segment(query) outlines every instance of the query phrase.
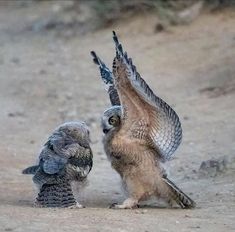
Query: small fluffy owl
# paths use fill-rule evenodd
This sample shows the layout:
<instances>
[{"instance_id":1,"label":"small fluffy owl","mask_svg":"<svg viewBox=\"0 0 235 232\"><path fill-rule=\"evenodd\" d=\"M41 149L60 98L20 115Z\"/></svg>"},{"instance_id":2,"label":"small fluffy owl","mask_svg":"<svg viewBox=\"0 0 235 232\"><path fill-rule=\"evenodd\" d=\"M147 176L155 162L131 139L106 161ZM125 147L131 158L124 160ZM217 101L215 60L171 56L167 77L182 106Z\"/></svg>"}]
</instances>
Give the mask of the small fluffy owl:
<instances>
[{"instance_id":1,"label":"small fluffy owl","mask_svg":"<svg viewBox=\"0 0 235 232\"><path fill-rule=\"evenodd\" d=\"M39 190L35 205L41 207L83 207L75 199L72 190L71 184L73 181L84 182L92 167L92 157L93 159L92 151L89 144L90 140L89 135L89 130L87 126L84 122L77 121L75 122L68 122L61 125L55 130L44 145L40 153L38 164L27 168L23 170L23 174L33 174L33 182L38 186Z\"/></svg>"},{"instance_id":2,"label":"small fluffy owl","mask_svg":"<svg viewBox=\"0 0 235 232\"><path fill-rule=\"evenodd\" d=\"M163 165L166 161L170 160L175 151L180 145L182 137L182 130L179 118L175 111L164 101L153 93L151 89L137 71L127 53L123 51L122 45L119 42L115 32L113 32L113 38L116 50L116 55L113 62L113 68L112 73L98 57L95 52L91 52L94 62L99 66L102 79L106 85L107 92L108 91L112 106L103 113L102 120L102 126L104 134L103 142L105 151L112 166L119 174L122 179L125 188L128 194L128 198L121 204L114 205L113 208L123 209L136 207L140 201L146 200L153 196L164 199L170 204L176 203L183 208L191 208L195 207L195 202L174 184L167 176L164 170Z\"/></svg>"}]
</instances>

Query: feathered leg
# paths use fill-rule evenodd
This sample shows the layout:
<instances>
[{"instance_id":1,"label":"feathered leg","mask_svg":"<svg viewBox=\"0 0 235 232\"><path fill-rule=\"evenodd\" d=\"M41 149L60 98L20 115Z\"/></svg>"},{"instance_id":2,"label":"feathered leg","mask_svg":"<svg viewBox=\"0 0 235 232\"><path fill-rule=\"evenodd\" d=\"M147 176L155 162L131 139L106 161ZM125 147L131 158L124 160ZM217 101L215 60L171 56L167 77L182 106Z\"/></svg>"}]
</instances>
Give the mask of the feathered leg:
<instances>
[{"instance_id":1,"label":"feathered leg","mask_svg":"<svg viewBox=\"0 0 235 232\"><path fill-rule=\"evenodd\" d=\"M76 201L73 194L71 186L69 182L54 184L48 185L50 184L44 184L41 188L36 199L35 205L39 207L71 207L69 208L77 207L81 208L82 206L76 202Z\"/></svg>"},{"instance_id":2,"label":"feathered leg","mask_svg":"<svg viewBox=\"0 0 235 232\"><path fill-rule=\"evenodd\" d=\"M134 198L128 198L121 204L113 204L109 207L111 208L118 209L132 209L138 207L138 200Z\"/></svg>"},{"instance_id":3,"label":"feathered leg","mask_svg":"<svg viewBox=\"0 0 235 232\"><path fill-rule=\"evenodd\" d=\"M138 177L139 176L132 176L132 175L123 179L123 187L128 195L128 199L124 200L122 204L112 204L110 208L117 209L130 209L137 208L138 206L139 201L146 195L146 191L142 183Z\"/></svg>"}]
</instances>

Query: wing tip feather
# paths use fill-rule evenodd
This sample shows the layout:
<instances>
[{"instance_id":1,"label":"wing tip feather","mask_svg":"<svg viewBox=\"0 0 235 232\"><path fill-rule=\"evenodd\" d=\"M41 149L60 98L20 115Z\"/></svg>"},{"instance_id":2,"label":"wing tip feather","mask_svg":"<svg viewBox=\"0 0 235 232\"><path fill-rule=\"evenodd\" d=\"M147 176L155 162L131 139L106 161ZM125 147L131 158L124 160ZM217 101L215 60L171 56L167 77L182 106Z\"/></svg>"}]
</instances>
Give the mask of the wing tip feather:
<instances>
[{"instance_id":1,"label":"wing tip feather","mask_svg":"<svg viewBox=\"0 0 235 232\"><path fill-rule=\"evenodd\" d=\"M95 51L91 51L90 53L93 58L93 62L98 65L101 65L100 60L96 54Z\"/></svg>"},{"instance_id":2,"label":"wing tip feather","mask_svg":"<svg viewBox=\"0 0 235 232\"><path fill-rule=\"evenodd\" d=\"M128 57L128 55L126 51L124 51L122 46L118 39L117 35L115 31L113 31L113 40L115 44L116 52L116 59L127 64L128 68L132 73L130 80L137 88L138 90L138 86L142 89L142 93L151 105L156 106L157 106L163 110L165 115L170 118L171 121L173 121L173 126L177 132L174 136L175 138L178 137L174 144L172 149L164 154L162 154L165 159L168 160L178 147L182 139L182 132L180 120L176 112L163 100L155 95L154 93L147 83L141 77L132 61L132 59ZM114 59L113 67L115 68L116 63Z\"/></svg>"}]
</instances>

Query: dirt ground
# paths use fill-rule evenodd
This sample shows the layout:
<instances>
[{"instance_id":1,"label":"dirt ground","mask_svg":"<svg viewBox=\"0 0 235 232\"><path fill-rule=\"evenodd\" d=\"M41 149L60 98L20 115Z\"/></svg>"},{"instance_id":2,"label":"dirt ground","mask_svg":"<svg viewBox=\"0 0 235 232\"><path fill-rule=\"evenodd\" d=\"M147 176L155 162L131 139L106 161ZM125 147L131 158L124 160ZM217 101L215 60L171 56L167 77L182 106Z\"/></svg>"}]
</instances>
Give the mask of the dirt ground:
<instances>
[{"instance_id":1,"label":"dirt ground","mask_svg":"<svg viewBox=\"0 0 235 232\"><path fill-rule=\"evenodd\" d=\"M46 13L46 9L41 6L31 5L23 8L10 6L0 7L0 123L1 127L0 142L0 231L116 231L120 232L131 231L153 232L158 231L235 231L235 91L235 13L230 10L201 16L191 24L170 28L161 33L154 33L156 19L152 16L139 16L124 22L120 22L107 29L68 38L56 35L51 32L31 32L26 27L36 18ZM158 95L172 105L181 118L184 134L183 141L173 160L169 162L171 178L197 202L197 208L192 210L171 209L158 206L147 206L134 210L112 210L107 207L113 202L119 202L124 199L119 182L119 178L106 159L102 145L102 133L100 129L100 115L110 105L100 80L97 68L91 61L90 51L95 50L111 66L114 50L111 35L113 28L117 32L125 48L133 59L139 71L154 91ZM80 201L88 207L84 209L42 209L33 207L35 192L31 177L22 175L21 170L35 162L39 149L53 129L62 122L76 119L85 120L91 128L92 147L94 155L94 166L89 176L89 185L79 197ZM225 160L227 166L221 171L213 171L203 175L198 171L202 162L212 158Z\"/></svg>"}]
</instances>

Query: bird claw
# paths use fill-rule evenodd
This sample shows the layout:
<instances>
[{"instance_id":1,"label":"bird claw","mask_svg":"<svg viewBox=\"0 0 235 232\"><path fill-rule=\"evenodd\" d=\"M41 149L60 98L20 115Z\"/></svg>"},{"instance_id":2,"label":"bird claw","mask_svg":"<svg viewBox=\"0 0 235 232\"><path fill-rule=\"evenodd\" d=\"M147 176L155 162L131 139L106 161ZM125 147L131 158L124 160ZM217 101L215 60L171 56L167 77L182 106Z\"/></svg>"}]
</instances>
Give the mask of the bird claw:
<instances>
[{"instance_id":1,"label":"bird claw","mask_svg":"<svg viewBox=\"0 0 235 232\"><path fill-rule=\"evenodd\" d=\"M108 207L111 209L134 209L139 208L139 207L138 203L137 205L133 205L121 204L113 203Z\"/></svg>"},{"instance_id":2,"label":"bird claw","mask_svg":"<svg viewBox=\"0 0 235 232\"><path fill-rule=\"evenodd\" d=\"M116 205L119 205L117 203L113 203L107 208L111 209L115 209Z\"/></svg>"},{"instance_id":3,"label":"bird claw","mask_svg":"<svg viewBox=\"0 0 235 232\"><path fill-rule=\"evenodd\" d=\"M70 209L81 209L86 207L81 204L77 202L75 203L77 204L67 207Z\"/></svg>"},{"instance_id":4,"label":"bird claw","mask_svg":"<svg viewBox=\"0 0 235 232\"><path fill-rule=\"evenodd\" d=\"M43 208L44 206L37 201L36 200L33 204L33 207L38 208Z\"/></svg>"}]
</instances>

